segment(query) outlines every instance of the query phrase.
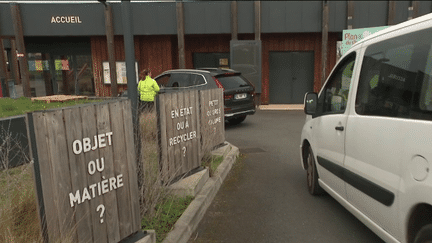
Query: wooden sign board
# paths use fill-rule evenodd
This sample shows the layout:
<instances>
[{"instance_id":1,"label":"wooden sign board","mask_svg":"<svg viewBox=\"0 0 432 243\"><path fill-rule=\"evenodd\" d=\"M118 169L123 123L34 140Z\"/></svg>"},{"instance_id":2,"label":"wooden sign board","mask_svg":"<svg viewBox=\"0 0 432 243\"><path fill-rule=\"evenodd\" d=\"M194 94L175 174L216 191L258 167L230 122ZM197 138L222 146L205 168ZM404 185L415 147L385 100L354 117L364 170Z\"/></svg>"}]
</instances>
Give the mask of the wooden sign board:
<instances>
[{"instance_id":1,"label":"wooden sign board","mask_svg":"<svg viewBox=\"0 0 432 243\"><path fill-rule=\"evenodd\" d=\"M200 166L200 149L199 110L199 98L197 89L183 92L166 93L157 96L159 125L160 135L160 165L164 175L170 180L191 170Z\"/></svg>"},{"instance_id":2,"label":"wooden sign board","mask_svg":"<svg viewBox=\"0 0 432 243\"><path fill-rule=\"evenodd\" d=\"M130 100L116 100L66 108L33 112L27 114L32 157L34 161L36 187L44 239L48 242L60 242L66 240L73 242L117 242L140 230L139 194L138 189L131 109Z\"/></svg>"},{"instance_id":3,"label":"wooden sign board","mask_svg":"<svg viewBox=\"0 0 432 243\"><path fill-rule=\"evenodd\" d=\"M200 91L200 95L201 115L200 119L201 121L201 134L203 138L202 150L203 153L207 152L211 150L216 146L225 142L225 133L224 112L224 108L223 89L213 89L211 90L204 90Z\"/></svg>"},{"instance_id":4,"label":"wooden sign board","mask_svg":"<svg viewBox=\"0 0 432 243\"><path fill-rule=\"evenodd\" d=\"M158 109L159 147L160 164L163 175L168 177L169 180L174 179L200 166L203 152L204 145L210 149L219 144L225 142L223 92L221 89L215 89L202 91L194 90L161 94L156 97L156 102Z\"/></svg>"}]
</instances>

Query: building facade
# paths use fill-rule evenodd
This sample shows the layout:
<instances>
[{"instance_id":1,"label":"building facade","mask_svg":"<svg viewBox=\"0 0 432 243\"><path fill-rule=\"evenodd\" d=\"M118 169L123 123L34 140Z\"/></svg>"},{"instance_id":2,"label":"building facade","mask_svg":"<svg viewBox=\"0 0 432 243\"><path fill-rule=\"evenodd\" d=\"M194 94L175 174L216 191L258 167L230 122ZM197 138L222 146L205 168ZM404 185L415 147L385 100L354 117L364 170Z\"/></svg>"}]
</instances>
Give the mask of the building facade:
<instances>
[{"instance_id":1,"label":"building facade","mask_svg":"<svg viewBox=\"0 0 432 243\"><path fill-rule=\"evenodd\" d=\"M108 27L113 29L113 47L111 54L116 63L117 85L115 92L119 93L128 88L126 79L124 33L126 19L124 15L125 3L131 10L130 23L133 37L136 73L149 67L154 77L168 69L211 67L231 67L232 58L231 45L233 41L255 41L260 44L260 67L254 67L260 78L252 81L260 95L260 104L298 104L303 102L304 93L308 91L318 91L337 60L337 42L342 40L342 30L353 28L363 28L392 25L432 12L432 3L428 1L266 1L259 2L247 1L230 2L226 1L167 2L108 1L104 4L97 1L66 2L62 1L39 2L19 1L0 3L0 35L5 55L0 69L3 96L17 97L25 95L28 89L31 96L41 96L57 94L75 94L104 97L112 95L114 90L111 86L109 63L110 59ZM112 25L105 16L110 8Z\"/></svg>"}]
</instances>

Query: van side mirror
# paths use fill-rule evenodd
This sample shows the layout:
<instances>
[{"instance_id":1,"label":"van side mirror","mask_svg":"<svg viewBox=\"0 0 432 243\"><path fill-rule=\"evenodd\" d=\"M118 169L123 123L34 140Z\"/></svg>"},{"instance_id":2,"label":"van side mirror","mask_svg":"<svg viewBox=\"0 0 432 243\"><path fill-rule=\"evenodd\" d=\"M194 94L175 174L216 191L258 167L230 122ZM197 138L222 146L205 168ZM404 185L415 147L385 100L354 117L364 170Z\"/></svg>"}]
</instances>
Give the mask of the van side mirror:
<instances>
[{"instance_id":1,"label":"van side mirror","mask_svg":"<svg viewBox=\"0 0 432 243\"><path fill-rule=\"evenodd\" d=\"M316 112L317 107L318 97L317 93L313 92L309 92L305 94L304 103L304 112L308 115L314 115Z\"/></svg>"}]
</instances>

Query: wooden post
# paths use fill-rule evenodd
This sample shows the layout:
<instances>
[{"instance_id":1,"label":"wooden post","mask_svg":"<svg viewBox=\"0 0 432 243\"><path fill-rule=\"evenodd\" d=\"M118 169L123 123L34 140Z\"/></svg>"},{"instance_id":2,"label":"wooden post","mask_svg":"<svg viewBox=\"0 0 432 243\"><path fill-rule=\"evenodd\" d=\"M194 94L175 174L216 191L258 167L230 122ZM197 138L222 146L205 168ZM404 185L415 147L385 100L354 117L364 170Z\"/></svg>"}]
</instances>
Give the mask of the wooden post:
<instances>
[{"instance_id":1,"label":"wooden post","mask_svg":"<svg viewBox=\"0 0 432 243\"><path fill-rule=\"evenodd\" d=\"M20 13L19 4L11 4L11 8L14 30L15 38L17 46L18 54L18 59L20 66L20 70L23 88L23 92L25 97L31 97L30 83L28 70L27 55L25 47L24 40L22 25L21 17Z\"/></svg>"},{"instance_id":2,"label":"wooden post","mask_svg":"<svg viewBox=\"0 0 432 243\"><path fill-rule=\"evenodd\" d=\"M184 9L183 2L178 2L176 3L177 23L177 30L179 59L179 67L180 69L184 69L186 67L185 62L185 45L184 36L185 32L184 19Z\"/></svg>"},{"instance_id":3,"label":"wooden post","mask_svg":"<svg viewBox=\"0 0 432 243\"><path fill-rule=\"evenodd\" d=\"M419 1L415 0L417 1L412 1L412 18L417 18L419 15Z\"/></svg>"},{"instance_id":4,"label":"wooden post","mask_svg":"<svg viewBox=\"0 0 432 243\"><path fill-rule=\"evenodd\" d=\"M322 29L322 63L322 73L321 82L319 87L321 88L324 83L326 79L326 70L327 56L328 36L328 27L329 13L328 4L326 0L324 0L323 3L323 10Z\"/></svg>"},{"instance_id":5,"label":"wooden post","mask_svg":"<svg viewBox=\"0 0 432 243\"><path fill-rule=\"evenodd\" d=\"M6 97L10 96L9 92L8 83L7 85L8 76L6 60L6 57L4 51L4 47L3 40L4 39L0 38L0 81L2 89L3 97Z\"/></svg>"},{"instance_id":6,"label":"wooden post","mask_svg":"<svg viewBox=\"0 0 432 243\"><path fill-rule=\"evenodd\" d=\"M255 40L260 40L261 28L261 6L260 1L255 1L254 3L255 21L254 30L255 28Z\"/></svg>"},{"instance_id":7,"label":"wooden post","mask_svg":"<svg viewBox=\"0 0 432 243\"><path fill-rule=\"evenodd\" d=\"M354 6L354 1L350 0L347 3L347 29L353 29Z\"/></svg>"},{"instance_id":8,"label":"wooden post","mask_svg":"<svg viewBox=\"0 0 432 243\"><path fill-rule=\"evenodd\" d=\"M391 0L388 3L388 16L387 25L394 25L395 23L395 1Z\"/></svg>"},{"instance_id":9,"label":"wooden post","mask_svg":"<svg viewBox=\"0 0 432 243\"><path fill-rule=\"evenodd\" d=\"M16 43L14 39L11 39L11 62L12 60L11 67L12 71L15 81L16 84L19 85L22 83L20 78L20 74L18 65L17 52Z\"/></svg>"},{"instance_id":10,"label":"wooden post","mask_svg":"<svg viewBox=\"0 0 432 243\"><path fill-rule=\"evenodd\" d=\"M231 4L231 30L232 40L238 40L238 18L237 1L232 1Z\"/></svg>"},{"instance_id":11,"label":"wooden post","mask_svg":"<svg viewBox=\"0 0 432 243\"><path fill-rule=\"evenodd\" d=\"M2 90L3 94L3 97L9 96L9 91L7 81L7 67L5 53L4 55L4 50L3 39L0 38L0 80L2 84L6 84L3 86L5 89L6 90Z\"/></svg>"},{"instance_id":12,"label":"wooden post","mask_svg":"<svg viewBox=\"0 0 432 243\"><path fill-rule=\"evenodd\" d=\"M115 56L114 34L113 18L112 13L112 9L111 5L107 4L105 8L105 23L108 52L109 62L110 71L111 89L112 97L117 97L118 95L117 80Z\"/></svg>"}]
</instances>

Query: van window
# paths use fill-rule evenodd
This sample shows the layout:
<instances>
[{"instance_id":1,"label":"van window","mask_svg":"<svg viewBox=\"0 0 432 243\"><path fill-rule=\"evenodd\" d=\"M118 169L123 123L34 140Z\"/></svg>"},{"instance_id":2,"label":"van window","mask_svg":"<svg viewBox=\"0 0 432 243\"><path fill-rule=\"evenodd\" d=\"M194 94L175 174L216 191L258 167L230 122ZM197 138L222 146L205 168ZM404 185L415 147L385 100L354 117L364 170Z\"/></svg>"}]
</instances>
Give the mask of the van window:
<instances>
[{"instance_id":1,"label":"van window","mask_svg":"<svg viewBox=\"0 0 432 243\"><path fill-rule=\"evenodd\" d=\"M319 106L323 114L330 113L342 113L345 111L348 97L349 90L352 78L353 71L355 59L355 53L353 53L340 62L338 66L335 70L332 75L327 82L319 97Z\"/></svg>"},{"instance_id":2,"label":"van window","mask_svg":"<svg viewBox=\"0 0 432 243\"><path fill-rule=\"evenodd\" d=\"M432 53L432 29L428 29L392 38L376 44L369 46L366 50L361 70L356 98L356 112L361 115L384 116L391 117L432 120L432 82L431 78L432 66L432 61L430 56Z\"/></svg>"}]
</instances>

